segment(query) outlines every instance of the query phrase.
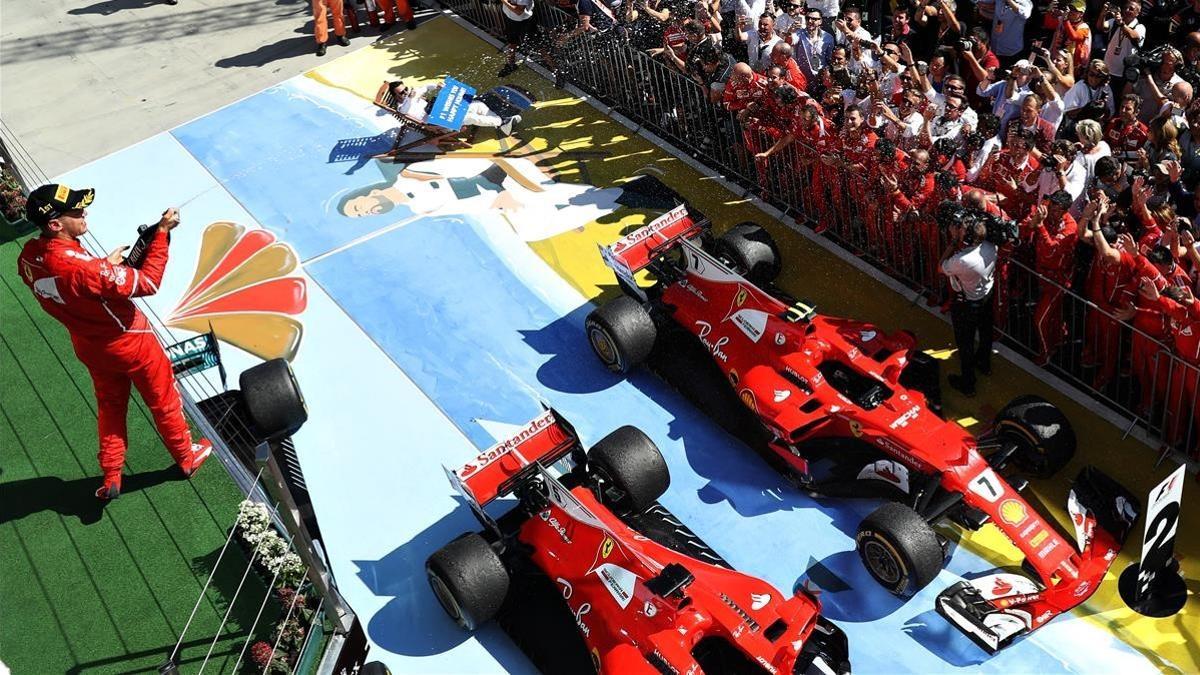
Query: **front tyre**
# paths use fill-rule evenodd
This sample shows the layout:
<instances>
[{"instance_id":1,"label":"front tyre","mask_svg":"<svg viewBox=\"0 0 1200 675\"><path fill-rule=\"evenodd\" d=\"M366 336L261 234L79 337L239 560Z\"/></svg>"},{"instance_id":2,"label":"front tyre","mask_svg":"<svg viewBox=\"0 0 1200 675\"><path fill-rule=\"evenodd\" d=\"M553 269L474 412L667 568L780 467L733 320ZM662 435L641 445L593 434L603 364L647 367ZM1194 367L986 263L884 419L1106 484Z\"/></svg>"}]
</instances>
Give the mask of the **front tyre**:
<instances>
[{"instance_id":1,"label":"front tyre","mask_svg":"<svg viewBox=\"0 0 1200 675\"><path fill-rule=\"evenodd\" d=\"M994 430L999 439L1017 444L1018 449L1013 458L1014 463L1025 472L1037 478L1048 478L1063 468L1073 457L1076 447L1076 436L1068 418L1058 407L1041 397L1034 395L1024 395L1011 400L995 417Z\"/></svg>"},{"instance_id":2,"label":"front tyre","mask_svg":"<svg viewBox=\"0 0 1200 675\"><path fill-rule=\"evenodd\" d=\"M308 412L304 398L289 363L284 358L276 358L259 364L242 372L239 378L239 388L251 420L262 441L278 441L292 435L307 421Z\"/></svg>"},{"instance_id":3,"label":"front tyre","mask_svg":"<svg viewBox=\"0 0 1200 675\"><path fill-rule=\"evenodd\" d=\"M944 550L936 534L927 522L915 510L896 502L887 502L866 517L860 525L856 537L856 547L867 570L876 581L893 594L904 597L913 595L931 582L942 568L944 561Z\"/></svg>"},{"instance_id":4,"label":"front tyre","mask_svg":"<svg viewBox=\"0 0 1200 675\"><path fill-rule=\"evenodd\" d=\"M617 512L632 514L640 513L659 499L669 486L670 476L665 460L652 440L637 428L630 426L624 426L615 430L596 443L588 453L588 469L599 482L601 500Z\"/></svg>"},{"instance_id":5,"label":"front tyre","mask_svg":"<svg viewBox=\"0 0 1200 675\"><path fill-rule=\"evenodd\" d=\"M452 541L429 557L426 564L428 581L443 609L462 628L472 632L495 616L506 598L509 585L509 574L500 558L483 537L476 533L468 533Z\"/></svg>"},{"instance_id":6,"label":"front tyre","mask_svg":"<svg viewBox=\"0 0 1200 675\"><path fill-rule=\"evenodd\" d=\"M589 342L595 354L608 369L616 373L625 374L639 365L649 356L657 338L657 329L651 316L644 306L634 298L622 296L615 299L593 310L585 320L585 328Z\"/></svg>"}]
</instances>

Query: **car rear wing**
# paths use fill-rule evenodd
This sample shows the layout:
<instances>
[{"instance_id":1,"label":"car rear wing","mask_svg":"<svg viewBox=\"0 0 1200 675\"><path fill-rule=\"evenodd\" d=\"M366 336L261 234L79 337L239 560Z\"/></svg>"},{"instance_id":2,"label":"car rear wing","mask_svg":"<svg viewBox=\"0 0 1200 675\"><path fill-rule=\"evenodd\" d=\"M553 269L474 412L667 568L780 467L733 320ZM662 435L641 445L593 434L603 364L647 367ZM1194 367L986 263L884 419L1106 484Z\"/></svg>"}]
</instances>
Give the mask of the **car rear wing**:
<instances>
[{"instance_id":1,"label":"car rear wing","mask_svg":"<svg viewBox=\"0 0 1200 675\"><path fill-rule=\"evenodd\" d=\"M634 274L643 269L670 248L678 241L700 233L708 227L710 221L691 212L686 204L681 204L643 227L623 237L609 246L600 246L601 255L606 264L619 278L635 288Z\"/></svg>"},{"instance_id":2,"label":"car rear wing","mask_svg":"<svg viewBox=\"0 0 1200 675\"><path fill-rule=\"evenodd\" d=\"M552 409L546 409L543 413L529 422L514 435L493 445L456 470L445 469L450 482L479 513L485 506L496 499L510 494L519 483L537 473L539 466L550 466L579 446L577 434L572 426Z\"/></svg>"},{"instance_id":3,"label":"car rear wing","mask_svg":"<svg viewBox=\"0 0 1200 675\"><path fill-rule=\"evenodd\" d=\"M1036 630L1059 614L1083 603L1095 592L1123 544L1140 510L1139 501L1115 480L1089 465L1080 471L1068 496L1068 509L1075 532L1078 555L1073 555L1058 568L1058 581L1049 587L1018 574L1002 573L961 581L949 587L936 597L936 611L984 650L992 654L1005 647L1019 636Z\"/></svg>"}]
</instances>

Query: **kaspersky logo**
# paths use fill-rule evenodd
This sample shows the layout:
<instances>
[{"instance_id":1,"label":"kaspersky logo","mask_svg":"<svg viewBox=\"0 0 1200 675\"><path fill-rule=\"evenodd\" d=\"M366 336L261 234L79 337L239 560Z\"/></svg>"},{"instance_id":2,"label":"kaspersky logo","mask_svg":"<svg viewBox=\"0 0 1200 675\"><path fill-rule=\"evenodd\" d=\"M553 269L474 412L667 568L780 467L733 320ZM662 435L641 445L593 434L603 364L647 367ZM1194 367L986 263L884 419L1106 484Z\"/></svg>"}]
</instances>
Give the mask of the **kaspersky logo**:
<instances>
[{"instance_id":1,"label":"kaspersky logo","mask_svg":"<svg viewBox=\"0 0 1200 675\"><path fill-rule=\"evenodd\" d=\"M296 357L303 332L303 323L296 318L305 310L307 303L306 279L296 273L300 266L295 250L265 229L250 230L231 222L214 222L204 230L193 278L178 305L166 321L166 325L199 333L214 332L219 339L266 360L282 357L290 361Z\"/></svg>"}]
</instances>

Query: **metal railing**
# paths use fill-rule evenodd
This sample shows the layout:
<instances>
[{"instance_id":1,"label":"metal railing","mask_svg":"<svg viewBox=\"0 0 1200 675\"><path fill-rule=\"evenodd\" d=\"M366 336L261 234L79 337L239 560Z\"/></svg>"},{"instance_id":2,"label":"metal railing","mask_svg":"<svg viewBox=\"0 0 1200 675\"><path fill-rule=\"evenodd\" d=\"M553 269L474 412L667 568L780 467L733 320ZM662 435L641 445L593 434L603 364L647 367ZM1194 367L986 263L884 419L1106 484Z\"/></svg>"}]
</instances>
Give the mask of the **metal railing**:
<instances>
[{"instance_id":1,"label":"metal railing","mask_svg":"<svg viewBox=\"0 0 1200 675\"><path fill-rule=\"evenodd\" d=\"M544 37L530 41L528 54L564 76L585 92L793 218L797 223L807 225L913 290L925 293L936 301L946 292L936 266L945 243L931 213L901 219L891 218L889 197L875 176L824 161L821 152L797 141L763 163L753 156L773 145L775 138L745 129L734 114L713 102L710 90L670 65L634 47L620 24L603 32L573 35L576 20L561 10L540 3L534 13ZM1195 405L1200 369L1177 356L1169 345L1129 324L1075 291L1083 282L1062 284L1039 273L1032 267L1032 244L1023 243L1008 250L997 297L996 329L1004 343L1024 355L1045 363L1045 368L1139 426L1165 449L1195 452ZM444 6L488 33L504 39L500 4L479 0L440 0Z\"/></svg>"}]
</instances>

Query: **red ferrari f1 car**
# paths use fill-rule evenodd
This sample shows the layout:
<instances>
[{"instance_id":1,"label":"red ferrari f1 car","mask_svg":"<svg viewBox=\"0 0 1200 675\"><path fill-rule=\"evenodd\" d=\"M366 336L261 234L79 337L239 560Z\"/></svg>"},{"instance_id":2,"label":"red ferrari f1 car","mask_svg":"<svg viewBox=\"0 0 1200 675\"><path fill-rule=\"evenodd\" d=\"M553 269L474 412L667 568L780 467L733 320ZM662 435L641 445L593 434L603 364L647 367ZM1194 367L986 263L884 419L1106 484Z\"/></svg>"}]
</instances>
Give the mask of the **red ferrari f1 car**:
<instances>
[{"instance_id":1,"label":"red ferrari f1 car","mask_svg":"<svg viewBox=\"0 0 1200 675\"><path fill-rule=\"evenodd\" d=\"M598 672L624 675L699 672L740 674L849 673L848 649L844 633L820 615L820 602L806 591L789 599L763 580L735 571L655 502L670 484L666 463L651 439L629 425L615 430L585 453L572 427L550 409L512 436L447 476L484 526L484 532L464 534L430 556L426 565L429 581L442 607L462 628L473 630L494 617L503 621L534 617L537 622L523 648L538 645L543 651L533 659L545 672ZM495 519L485 509L494 499L514 495L517 506ZM554 600L538 603L538 593Z\"/></svg>"},{"instance_id":2,"label":"red ferrari f1 car","mask_svg":"<svg viewBox=\"0 0 1200 675\"><path fill-rule=\"evenodd\" d=\"M1100 583L1137 516L1138 503L1127 490L1091 466L1080 471L1067 502L1076 534L1072 542L1021 497L1027 480L999 473L1012 466L1040 477L1060 470L1074 454L1075 436L1069 421L1053 404L1034 396L1017 397L998 414L991 430L977 438L931 409L939 394L937 364L915 348L915 337L906 331L889 334L866 322L822 316L773 286L780 269L779 251L767 232L750 222L734 227L719 238L711 236L707 219L683 205L601 251L625 294L592 311L585 323L592 350L609 369L624 374L651 356L677 374L667 378L709 413L729 419L731 408L752 421L759 450L807 491L835 496L880 496L891 499L863 520L856 535L857 550L870 575L891 592L905 597L928 585L944 566L948 540L933 527L948 519L972 530L993 522L1025 555L1025 575L1004 573L954 584L937 597L937 611L990 653L1086 600ZM684 366L674 365L689 351L701 355Z\"/></svg>"}]
</instances>

